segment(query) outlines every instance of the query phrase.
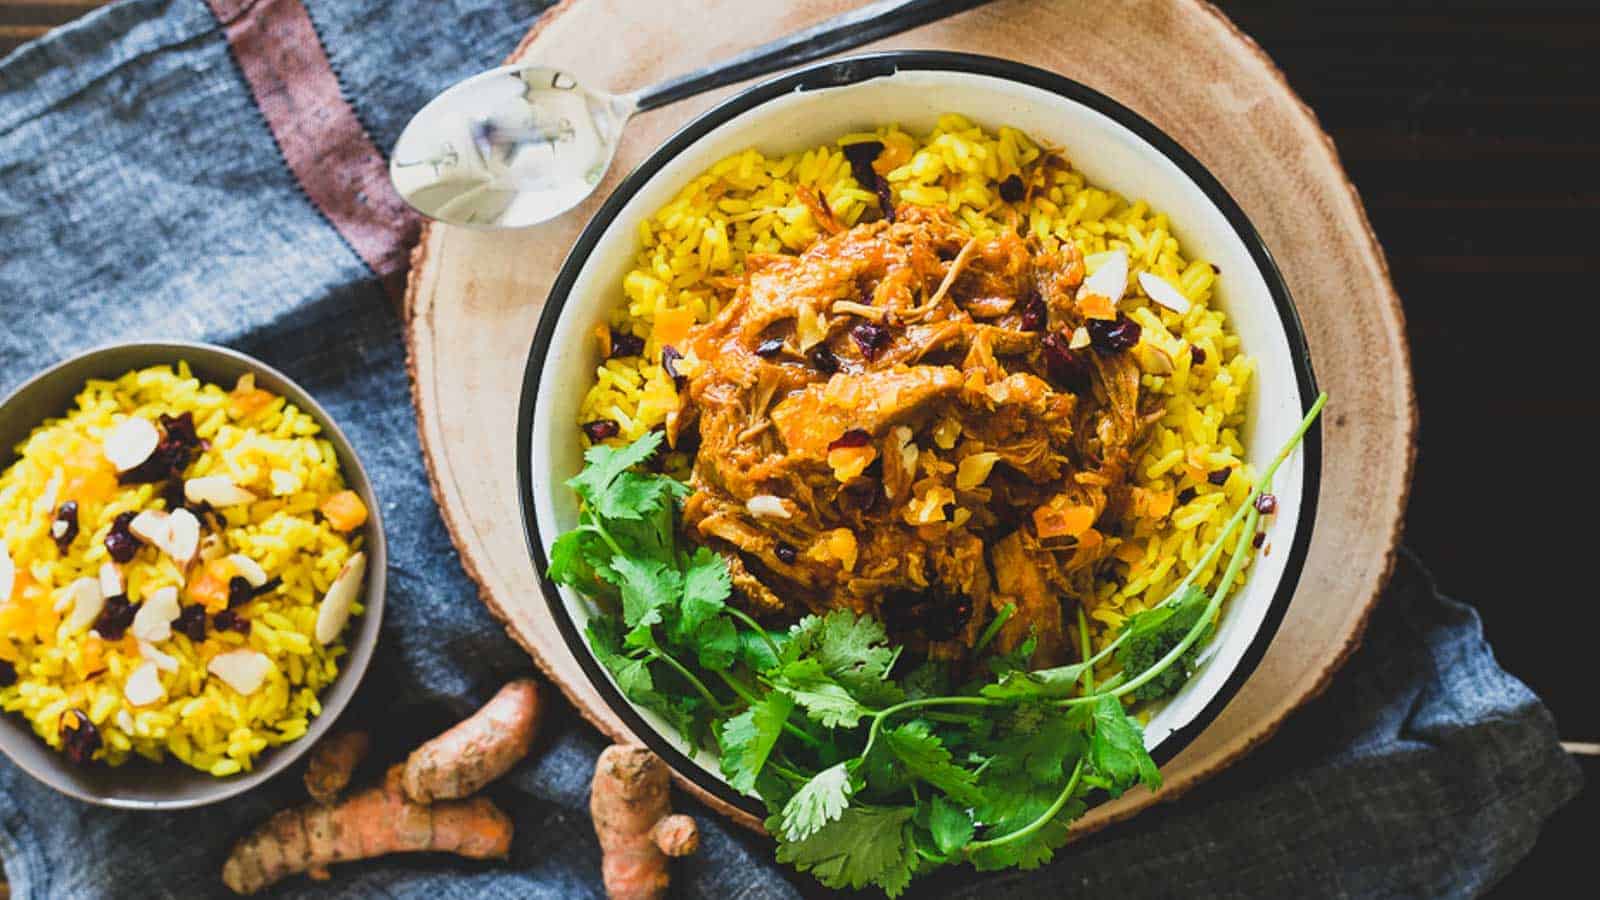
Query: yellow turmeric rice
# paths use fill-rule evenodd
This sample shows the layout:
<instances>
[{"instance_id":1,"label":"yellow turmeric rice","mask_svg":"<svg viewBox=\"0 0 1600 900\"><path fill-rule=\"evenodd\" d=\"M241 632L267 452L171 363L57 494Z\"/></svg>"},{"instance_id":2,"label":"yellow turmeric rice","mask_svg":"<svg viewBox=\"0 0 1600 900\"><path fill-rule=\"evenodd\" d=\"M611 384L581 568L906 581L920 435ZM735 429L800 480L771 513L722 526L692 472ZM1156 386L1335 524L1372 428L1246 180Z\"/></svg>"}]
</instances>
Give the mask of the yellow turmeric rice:
<instances>
[{"instance_id":1,"label":"yellow turmeric rice","mask_svg":"<svg viewBox=\"0 0 1600 900\"><path fill-rule=\"evenodd\" d=\"M324 622L320 642L317 624L325 595L348 562L360 570L366 508L345 487L333 448L310 415L244 377L233 389L202 383L184 363L129 372L115 381L90 380L64 417L43 422L17 449L18 460L0 475L0 710L25 717L39 737L80 763L120 765L136 754L158 762L170 757L219 777L248 770L263 749L300 738L320 711L319 694L336 677L344 653L343 615ZM193 422L189 452L163 457ZM186 515L199 524L188 544L176 521ZM151 454L139 435L162 442Z\"/></svg>"},{"instance_id":2,"label":"yellow turmeric rice","mask_svg":"<svg viewBox=\"0 0 1600 900\"><path fill-rule=\"evenodd\" d=\"M800 253L820 236L818 224L797 188L811 187L839 223L851 227L879 205L872 186L857 183L843 148L856 142L882 142L876 165L897 203L944 208L966 229L982 239L1012 228L1047 251L1071 241L1082 251L1090 276L1119 251L1127 256L1128 290L1118 307L1141 326L1142 388L1165 401L1165 415L1152 429L1133 476L1136 500L1123 532L1106 537L1114 543L1114 576L1098 580L1094 596L1083 598L1096 641L1106 640L1128 616L1165 598L1247 495L1255 478L1240 441L1254 366L1221 311L1210 306L1220 273L1208 262L1187 257L1166 215L1087 181L1062 149L1043 147L1015 128L990 132L959 115L947 114L924 136L892 126L842 136L830 144L775 157L750 148L722 160L684 186L672 201L638 225L639 253L608 323L597 330L602 362L580 408L580 423L616 422L615 444L629 441L662 424L679 403L673 382L661 365L661 348L679 342L693 324L706 322L734 296L747 253ZM1138 276L1144 272L1163 279L1188 301L1185 312L1152 301ZM1011 203L1001 197L1002 182L1042 168L1046 187ZM643 340L638 355L618 356L613 343L624 334ZM1202 588L1217 578L1216 563L1197 578Z\"/></svg>"}]
</instances>

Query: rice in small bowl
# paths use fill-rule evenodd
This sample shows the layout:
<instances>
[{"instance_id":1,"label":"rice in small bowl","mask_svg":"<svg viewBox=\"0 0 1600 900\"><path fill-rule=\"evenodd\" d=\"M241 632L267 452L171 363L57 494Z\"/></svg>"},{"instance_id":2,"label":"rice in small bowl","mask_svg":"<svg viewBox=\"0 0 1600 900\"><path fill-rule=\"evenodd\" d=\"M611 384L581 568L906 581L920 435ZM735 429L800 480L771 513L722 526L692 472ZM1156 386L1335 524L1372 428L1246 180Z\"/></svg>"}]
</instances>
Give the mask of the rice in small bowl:
<instances>
[{"instance_id":1,"label":"rice in small bowl","mask_svg":"<svg viewBox=\"0 0 1600 900\"><path fill-rule=\"evenodd\" d=\"M381 533L370 492L343 439L307 397L274 372L222 349L188 344L161 361L116 347L85 377L48 373L7 402L8 433L22 436L0 476L0 698L8 754L54 785L88 799L129 805L188 805L242 790L282 768L298 752L272 753L325 729L324 716L347 701L375 639L374 590L382 592ZM46 405L37 397L42 381L74 394L69 404ZM14 739L23 722L36 736L24 745ZM25 431L29 415L51 415Z\"/></svg>"}]
</instances>

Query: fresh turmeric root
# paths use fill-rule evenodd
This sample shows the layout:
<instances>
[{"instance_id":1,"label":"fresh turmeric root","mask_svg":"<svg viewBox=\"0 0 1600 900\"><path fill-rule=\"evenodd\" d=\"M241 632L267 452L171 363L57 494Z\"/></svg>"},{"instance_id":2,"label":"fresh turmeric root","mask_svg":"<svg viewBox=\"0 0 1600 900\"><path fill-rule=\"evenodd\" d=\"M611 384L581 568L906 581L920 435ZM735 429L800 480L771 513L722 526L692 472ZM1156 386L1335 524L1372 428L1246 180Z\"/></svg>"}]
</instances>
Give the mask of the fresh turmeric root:
<instances>
[{"instance_id":1,"label":"fresh turmeric root","mask_svg":"<svg viewBox=\"0 0 1600 900\"><path fill-rule=\"evenodd\" d=\"M666 894L670 879L668 857L692 855L698 849L699 832L692 817L671 814L669 774L666 765L650 751L640 746L613 745L600 754L591 788L591 814L603 854L603 877L608 896L614 900L656 900Z\"/></svg>"},{"instance_id":2,"label":"fresh turmeric root","mask_svg":"<svg viewBox=\"0 0 1600 900\"><path fill-rule=\"evenodd\" d=\"M286 877L340 862L404 852L446 852L477 859L502 858L509 854L513 828L509 817L485 797L427 805L410 802L400 786L401 768L391 767L382 785L355 793L335 805L313 803L281 812L235 846L223 868L223 882L236 893L250 895Z\"/></svg>"},{"instance_id":3,"label":"fresh turmeric root","mask_svg":"<svg viewBox=\"0 0 1600 900\"><path fill-rule=\"evenodd\" d=\"M313 749L304 779L308 794L319 803L333 803L348 785L354 770L370 751L371 739L364 731L340 732L324 739Z\"/></svg>"},{"instance_id":4,"label":"fresh turmeric root","mask_svg":"<svg viewBox=\"0 0 1600 900\"><path fill-rule=\"evenodd\" d=\"M471 858L500 858L508 855L513 829L509 817L485 797L459 800L501 776L527 754L536 733L540 709L536 684L527 680L510 683L477 714L415 751L405 765L390 767L381 785L338 799L370 745L368 735L358 732L335 735L315 748L305 776L306 789L316 802L280 812L234 847L223 867L223 882L236 893L251 894L295 873L325 880L330 864L404 852L447 852Z\"/></svg>"},{"instance_id":5,"label":"fresh turmeric root","mask_svg":"<svg viewBox=\"0 0 1600 900\"><path fill-rule=\"evenodd\" d=\"M487 704L471 717L414 751L405 764L403 778L404 791L413 802L422 803L469 796L503 775L527 754L536 736L541 707L537 685L531 679L510 682Z\"/></svg>"}]
</instances>

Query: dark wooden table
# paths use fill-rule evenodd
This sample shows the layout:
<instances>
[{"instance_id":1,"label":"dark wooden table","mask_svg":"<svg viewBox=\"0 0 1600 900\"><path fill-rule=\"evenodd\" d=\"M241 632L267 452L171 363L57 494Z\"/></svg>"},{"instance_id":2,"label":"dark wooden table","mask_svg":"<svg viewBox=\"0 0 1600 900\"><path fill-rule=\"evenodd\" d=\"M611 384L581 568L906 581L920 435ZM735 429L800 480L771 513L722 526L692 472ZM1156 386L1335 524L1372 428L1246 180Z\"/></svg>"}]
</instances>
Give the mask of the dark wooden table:
<instances>
[{"instance_id":1,"label":"dark wooden table","mask_svg":"<svg viewBox=\"0 0 1600 900\"><path fill-rule=\"evenodd\" d=\"M1589 344L1600 323L1595 229L1600 197L1600 3L1530 0L1385 0L1225 0L1220 5L1273 56L1334 138L1387 251L1408 319L1422 418L1416 478L1405 539L1433 569L1444 590L1476 605L1501 662L1546 699L1568 741L1600 742L1600 706L1589 631L1577 623L1594 618L1595 593L1583 579L1600 491L1589 479L1589 433L1600 407L1585 378L1600 349ZM1530 895L1547 884L1585 884L1594 835L1600 834L1600 796L1593 787L1552 820L1532 856L1495 892L1508 898ZM96 0L0 0L0 54L101 4ZM1600 777L1600 759L1579 757L1591 785Z\"/></svg>"}]
</instances>

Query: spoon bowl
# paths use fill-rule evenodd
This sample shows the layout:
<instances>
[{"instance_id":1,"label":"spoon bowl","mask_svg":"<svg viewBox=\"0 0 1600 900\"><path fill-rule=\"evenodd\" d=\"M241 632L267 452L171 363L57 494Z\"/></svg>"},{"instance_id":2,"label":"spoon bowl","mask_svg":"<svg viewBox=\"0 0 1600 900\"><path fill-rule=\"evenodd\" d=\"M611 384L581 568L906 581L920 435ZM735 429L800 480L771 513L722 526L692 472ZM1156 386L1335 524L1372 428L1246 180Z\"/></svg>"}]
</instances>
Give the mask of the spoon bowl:
<instances>
[{"instance_id":1,"label":"spoon bowl","mask_svg":"<svg viewBox=\"0 0 1600 900\"><path fill-rule=\"evenodd\" d=\"M390 177L403 200L423 215L449 223L480 228L517 228L539 224L573 208L593 191L611 164L622 127L637 107L636 98L585 89L569 72L536 65L511 65L484 72L454 85L424 106L402 132L391 158Z\"/></svg>"},{"instance_id":2,"label":"spoon bowl","mask_svg":"<svg viewBox=\"0 0 1600 900\"><path fill-rule=\"evenodd\" d=\"M422 215L441 222L483 229L522 228L548 221L577 206L601 182L615 155L622 128L634 114L861 45L978 6L989 0L879 0L723 61L630 94L619 95L585 88L568 72L533 64L506 65L471 77L452 86L423 107L405 127L391 155L390 178L402 199Z\"/></svg>"}]
</instances>

